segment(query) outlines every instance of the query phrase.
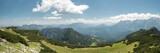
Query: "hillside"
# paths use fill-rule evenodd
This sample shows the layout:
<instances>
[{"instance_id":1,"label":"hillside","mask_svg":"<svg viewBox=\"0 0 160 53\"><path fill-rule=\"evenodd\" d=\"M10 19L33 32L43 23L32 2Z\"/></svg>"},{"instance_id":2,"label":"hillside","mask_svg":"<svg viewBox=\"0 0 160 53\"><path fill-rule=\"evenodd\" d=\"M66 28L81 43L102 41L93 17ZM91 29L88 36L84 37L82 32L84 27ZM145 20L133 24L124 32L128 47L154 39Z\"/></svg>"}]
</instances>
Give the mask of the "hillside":
<instances>
[{"instance_id":1,"label":"hillside","mask_svg":"<svg viewBox=\"0 0 160 53\"><path fill-rule=\"evenodd\" d=\"M15 30L20 30L15 27L10 27L8 28L0 28L0 44L1 44L0 48L0 52L4 53L2 52L13 53L41 53L48 52L57 53L55 51L50 49L42 44L41 43L40 41L46 39L41 36L35 35L40 33L35 33L39 31L34 30L36 31L32 30L34 31L30 31L30 33L25 33L29 35L23 35L19 33L15 32Z\"/></svg>"},{"instance_id":2,"label":"hillside","mask_svg":"<svg viewBox=\"0 0 160 53\"><path fill-rule=\"evenodd\" d=\"M156 27L156 28L160 29L160 21L159 23L160 19L160 18L154 18L153 16L153 18L146 20L136 20L132 21L124 20L126 21L121 21L113 25L109 26L108 26L104 24L97 25L93 26L92 25L89 27L88 25L91 25L89 24L87 25L87 23L85 26L83 23L83 25L79 23L75 24L67 25L66 27L69 27L74 29L82 34L89 34L87 35L93 34L97 36L95 37L99 37L104 39L109 42L115 42L119 40L125 39L126 35L127 35L136 31L140 29L148 29L152 27ZM64 24L63 27L65 27L65 26ZM61 27L61 26L57 26L60 27ZM75 26L77 27L74 27Z\"/></svg>"},{"instance_id":3,"label":"hillside","mask_svg":"<svg viewBox=\"0 0 160 53\"><path fill-rule=\"evenodd\" d=\"M132 33L140 29L148 29L152 27L156 27L157 28L160 29L159 25L160 26L160 22L159 21L160 21L160 18L152 18L147 20L134 20L134 21L127 21L127 20L126 21L121 21L119 23L116 23L117 24L111 25L111 26L108 26L104 24L97 25L97 24L95 25L95 24L94 25L93 24L85 24L85 23L73 23L73 24L63 25L63 24L56 25L56 24L51 24L51 25L34 25L34 24L31 24L31 25L23 25L23 26L19 26L18 28L20 29L37 29L37 30L43 30L43 29L46 29L45 31L47 31L49 33L45 34L45 37L51 37L55 39L57 38L57 35L59 35L59 33L61 34L62 32L59 32L59 30L64 30L64 29L61 29L61 28L71 28L74 29L76 31L82 34L84 34L84 35L94 35L94 36L101 38L107 41L107 42L115 42L119 40L125 39L126 35L128 35L128 34ZM54 31L55 33L54 35L52 34L53 32L51 33L51 31ZM57 28L57 29L51 30L51 28ZM46 29L47 27L48 29ZM50 29L49 31L48 29ZM58 28L60 28L58 29ZM47 31L48 30L48 31ZM51 31L50 31L51 30ZM44 33L44 32L43 33ZM53 36L52 36L53 35Z\"/></svg>"},{"instance_id":4,"label":"hillside","mask_svg":"<svg viewBox=\"0 0 160 53\"><path fill-rule=\"evenodd\" d=\"M103 40L94 37L88 36L81 34L73 29L71 28L67 28L63 29L59 28L46 28L44 29L43 29L40 31L44 36L45 37L54 39L62 42L71 44L82 45L90 45L94 42L97 42L97 40L100 40L98 41L99 43L104 41L101 41Z\"/></svg>"},{"instance_id":5,"label":"hillside","mask_svg":"<svg viewBox=\"0 0 160 53\"><path fill-rule=\"evenodd\" d=\"M133 49L136 47L133 45L138 45L138 42L130 43L132 44L127 45L122 41L123 42L118 42L113 44L103 44L96 46L87 46L73 45L65 43L61 43L61 42L46 38L41 35L38 31L39 30L22 30L18 29L15 27L10 27L8 28L0 28L0 44L1 44L0 48L0 52L18 53L22 53L26 52L31 53L47 53L45 52L54 53L82 53L95 53L99 52L103 53L110 52L122 52L124 53L133 52ZM17 40L16 42L14 41Z\"/></svg>"},{"instance_id":6,"label":"hillside","mask_svg":"<svg viewBox=\"0 0 160 53\"><path fill-rule=\"evenodd\" d=\"M126 45L125 43L121 42L115 43L111 46L100 47L94 48L79 48L71 49L66 47L62 47L49 44L45 42L41 42L43 43L50 48L58 52L59 53L125 53L132 52L130 53L135 52L132 50L138 46L139 43L137 42L131 43L133 44ZM137 46L135 46L136 44Z\"/></svg>"},{"instance_id":7,"label":"hillside","mask_svg":"<svg viewBox=\"0 0 160 53\"><path fill-rule=\"evenodd\" d=\"M126 36L126 40L128 40L127 44L134 43L132 42L137 42L138 41L139 42L139 46L133 50L136 51L133 53L160 53L160 32L157 28L153 27L151 29L147 30L142 29L138 31L133 33Z\"/></svg>"},{"instance_id":8,"label":"hillside","mask_svg":"<svg viewBox=\"0 0 160 53\"><path fill-rule=\"evenodd\" d=\"M9 27L7 28L0 28L0 52L15 53L25 53L23 52L32 53L47 53L45 52L54 53L159 53L160 51L160 32L157 28L153 27L150 29L149 30L141 29L140 30L130 34L126 36L126 39L113 43L106 43L95 46L91 46L75 45L70 44L66 43L64 43L51 39L43 37L43 35L37 30L22 30L18 29L15 27ZM71 29L70 29L71 31L73 30Z\"/></svg>"}]
</instances>

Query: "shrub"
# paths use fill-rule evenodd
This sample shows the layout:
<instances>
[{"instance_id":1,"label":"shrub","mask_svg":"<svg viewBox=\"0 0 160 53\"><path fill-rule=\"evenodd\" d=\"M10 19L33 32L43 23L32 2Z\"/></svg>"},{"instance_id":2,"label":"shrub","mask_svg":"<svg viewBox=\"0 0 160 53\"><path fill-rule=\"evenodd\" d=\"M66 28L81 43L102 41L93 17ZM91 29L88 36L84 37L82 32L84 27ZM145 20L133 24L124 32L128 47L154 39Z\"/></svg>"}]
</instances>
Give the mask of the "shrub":
<instances>
[{"instance_id":1,"label":"shrub","mask_svg":"<svg viewBox=\"0 0 160 53\"><path fill-rule=\"evenodd\" d=\"M0 37L7 40L8 41L14 43L19 43L19 42L27 46L29 46L26 40L21 37L18 35L13 34L2 31L0 31Z\"/></svg>"}]
</instances>

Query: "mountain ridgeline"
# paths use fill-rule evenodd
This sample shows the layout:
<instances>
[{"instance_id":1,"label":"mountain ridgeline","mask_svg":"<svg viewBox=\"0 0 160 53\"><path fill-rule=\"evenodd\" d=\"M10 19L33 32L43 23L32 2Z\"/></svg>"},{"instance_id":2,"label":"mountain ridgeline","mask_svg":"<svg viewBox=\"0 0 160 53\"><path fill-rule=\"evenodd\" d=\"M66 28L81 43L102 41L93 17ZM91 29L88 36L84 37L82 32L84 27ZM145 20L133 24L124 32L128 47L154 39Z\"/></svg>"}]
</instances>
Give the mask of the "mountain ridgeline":
<instances>
[{"instance_id":1,"label":"mountain ridgeline","mask_svg":"<svg viewBox=\"0 0 160 53\"><path fill-rule=\"evenodd\" d=\"M43 35L37 30L24 30L18 29L15 27L8 27L6 28L0 28L0 52L4 53L2 52L17 53L27 53L25 52L30 53L57 53L57 52L47 46L48 44L62 47L66 47L71 49L76 48L92 47L98 47L96 46L88 46L78 45L74 45L66 43L60 42L61 41L56 41L56 40L43 37ZM107 45L109 44L105 44L105 46ZM104 46L99 46L102 47Z\"/></svg>"},{"instance_id":2,"label":"mountain ridgeline","mask_svg":"<svg viewBox=\"0 0 160 53\"><path fill-rule=\"evenodd\" d=\"M15 27L9 27L7 28L0 28L0 52L18 53L22 53L26 52L31 53L65 53L120 53L118 52L123 53L160 53L160 31L155 27L150 28L149 30L141 29L140 30L127 35L126 38L120 41L113 43L105 43L95 46L89 46L70 44L64 42L68 42L72 40L67 39L73 36L75 36L76 37L70 39L74 40L79 41L82 41L80 40L73 39L77 37L75 35L81 36L81 34L75 31L71 28L62 29L62 31L64 31L61 35L59 39L62 39L60 40L56 40L43 37L43 33L42 35L38 30L24 30L18 29ZM84 37L81 38L85 41ZM86 41L85 43L87 43ZM65 37L66 36L68 37Z\"/></svg>"},{"instance_id":3,"label":"mountain ridgeline","mask_svg":"<svg viewBox=\"0 0 160 53\"><path fill-rule=\"evenodd\" d=\"M73 44L80 45L90 45L94 42L96 42L96 38L89 36L84 35L79 33L79 32L76 31L71 28L67 28L63 29L59 28L44 28L46 29L42 29L40 32L45 36L43 37L51 38L56 40L61 41L65 43Z\"/></svg>"},{"instance_id":4,"label":"mountain ridgeline","mask_svg":"<svg viewBox=\"0 0 160 53\"><path fill-rule=\"evenodd\" d=\"M141 29L140 30L135 32L128 35L127 35L125 40L127 40L129 41L125 43L129 44L135 42L139 41L137 42L139 42L139 46L138 47L134 49L134 53L160 53L160 31L155 27L150 28L149 30Z\"/></svg>"},{"instance_id":5,"label":"mountain ridgeline","mask_svg":"<svg viewBox=\"0 0 160 53\"><path fill-rule=\"evenodd\" d=\"M160 19L160 18L151 18L147 20L142 20L126 21L120 21L120 22L113 25L112 26L108 26L104 24L99 24L101 25L95 24L97 25L93 24L77 23L70 24L66 25L60 24L62 25L58 25L52 24L54 25L50 24L52 25L33 25L35 24L30 25L26 25L20 26L17 28L22 29L32 29L41 30L45 28L71 28L77 31L82 34L87 35L95 36L103 39L107 41L108 42L116 42L116 41L124 39L126 36L127 35L136 31L140 29L148 29L152 27L156 27L156 28L160 29L160 21L159 23Z\"/></svg>"}]
</instances>

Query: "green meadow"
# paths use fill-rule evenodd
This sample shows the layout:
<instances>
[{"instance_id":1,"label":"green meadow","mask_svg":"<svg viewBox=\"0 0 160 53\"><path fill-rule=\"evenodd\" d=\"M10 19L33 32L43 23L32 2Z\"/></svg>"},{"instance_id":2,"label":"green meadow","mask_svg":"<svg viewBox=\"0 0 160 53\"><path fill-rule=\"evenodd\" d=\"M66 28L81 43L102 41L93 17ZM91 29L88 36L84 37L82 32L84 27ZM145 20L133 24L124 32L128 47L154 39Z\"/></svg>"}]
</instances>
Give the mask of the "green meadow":
<instances>
[{"instance_id":1,"label":"green meadow","mask_svg":"<svg viewBox=\"0 0 160 53\"><path fill-rule=\"evenodd\" d=\"M128 53L128 52L132 53L134 48L136 47L134 46L140 44L137 42L131 43L133 44L126 45L125 43L121 42L113 44L113 46L112 47L108 46L95 48L77 48L73 49L66 47L57 46L53 45L50 44L45 41L42 41L42 45L43 44L55 51L59 53Z\"/></svg>"}]
</instances>

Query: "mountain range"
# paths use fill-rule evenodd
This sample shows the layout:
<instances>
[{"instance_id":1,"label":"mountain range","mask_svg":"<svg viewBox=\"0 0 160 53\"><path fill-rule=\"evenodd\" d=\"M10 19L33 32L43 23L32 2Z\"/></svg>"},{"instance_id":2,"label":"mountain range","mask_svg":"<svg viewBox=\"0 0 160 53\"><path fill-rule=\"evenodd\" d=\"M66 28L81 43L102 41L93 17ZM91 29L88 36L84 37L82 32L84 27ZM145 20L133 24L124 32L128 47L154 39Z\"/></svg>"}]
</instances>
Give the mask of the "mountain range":
<instances>
[{"instance_id":1,"label":"mountain range","mask_svg":"<svg viewBox=\"0 0 160 53\"><path fill-rule=\"evenodd\" d=\"M100 25L95 24L97 25L92 24L76 23L65 25L61 24L63 25L53 25L55 24L51 25L35 25L35 26L33 25L26 25L20 26L17 28L21 29L35 29L40 30L46 28L72 28L82 34L85 35L95 36L100 38L104 39L109 42L113 42L124 39L126 35L136 31L140 29L148 29L152 27L158 27L156 28L160 29L160 21L159 23L160 19L160 18L153 18L146 20L142 20L126 21L121 21L118 23L111 26L108 26L104 24L98 24ZM34 26L34 28L32 27Z\"/></svg>"},{"instance_id":2,"label":"mountain range","mask_svg":"<svg viewBox=\"0 0 160 53\"><path fill-rule=\"evenodd\" d=\"M45 28L39 31L45 36L43 37L45 37L53 39L60 41L69 43L70 44L83 45L90 45L94 42L96 42L96 39L98 39L90 36L88 36L84 35L78 32L71 28L63 28L65 29L57 28Z\"/></svg>"},{"instance_id":3,"label":"mountain range","mask_svg":"<svg viewBox=\"0 0 160 53\"><path fill-rule=\"evenodd\" d=\"M120 53L118 52L127 53L159 53L160 51L160 46L159 48L160 40L160 31L155 27L150 28L149 30L143 29L141 29L126 36L126 38L117 42L113 43L104 43L96 46L92 46L74 45L62 42L56 41L56 40L43 37L45 35L41 34L38 30L26 30L18 29L15 27L9 27L7 28L0 28L0 52L17 53L25 53L23 52L32 53ZM74 31L72 30L74 29L68 28L69 30L67 34L69 34L70 36L70 31Z\"/></svg>"}]
</instances>

